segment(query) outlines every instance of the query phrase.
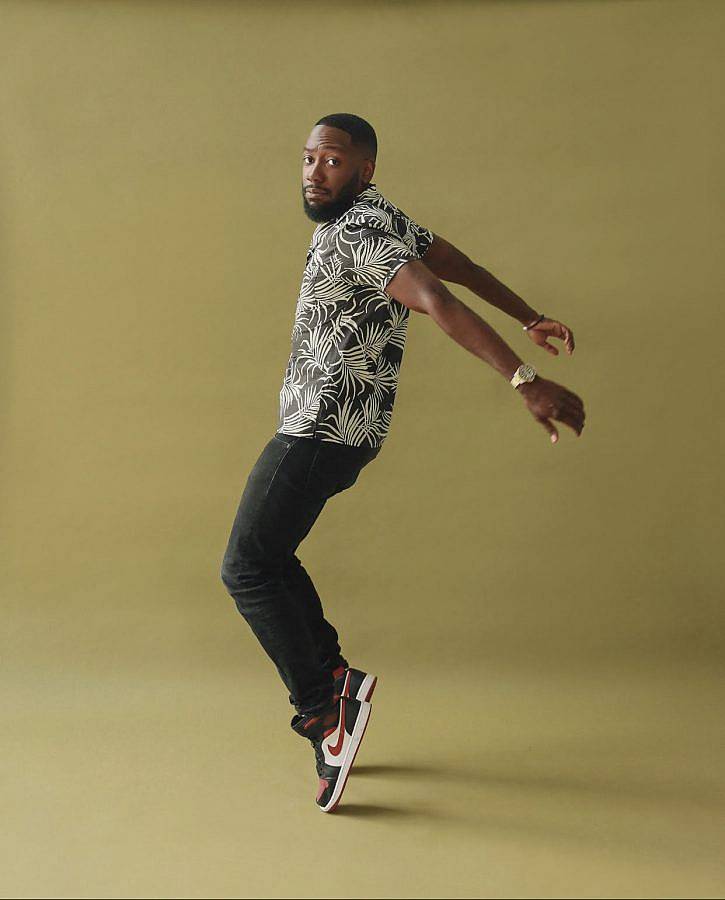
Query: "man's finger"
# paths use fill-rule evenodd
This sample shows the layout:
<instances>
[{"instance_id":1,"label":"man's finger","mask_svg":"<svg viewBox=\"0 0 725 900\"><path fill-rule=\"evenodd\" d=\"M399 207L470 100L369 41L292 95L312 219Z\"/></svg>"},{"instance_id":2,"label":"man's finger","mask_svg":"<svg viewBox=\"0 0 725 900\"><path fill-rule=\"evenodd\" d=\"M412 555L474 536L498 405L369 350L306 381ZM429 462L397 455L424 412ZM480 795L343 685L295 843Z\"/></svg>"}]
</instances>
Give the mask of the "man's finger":
<instances>
[{"instance_id":1,"label":"man's finger","mask_svg":"<svg viewBox=\"0 0 725 900\"><path fill-rule=\"evenodd\" d=\"M543 417L538 417L538 419L547 431L549 434L551 442L554 443L558 440L558 432L555 426L547 418L542 416Z\"/></svg>"},{"instance_id":2,"label":"man's finger","mask_svg":"<svg viewBox=\"0 0 725 900\"><path fill-rule=\"evenodd\" d=\"M565 389L565 393L564 395L568 401L574 403L579 406L583 409L584 406L583 401L580 397L571 390Z\"/></svg>"},{"instance_id":3,"label":"man's finger","mask_svg":"<svg viewBox=\"0 0 725 900\"><path fill-rule=\"evenodd\" d=\"M580 428L583 427L586 416L584 410L581 408L567 403L563 406L578 424Z\"/></svg>"},{"instance_id":4,"label":"man's finger","mask_svg":"<svg viewBox=\"0 0 725 900\"><path fill-rule=\"evenodd\" d=\"M568 390L563 394L567 402L578 407L582 409L584 405L582 400L579 396Z\"/></svg>"},{"instance_id":5,"label":"man's finger","mask_svg":"<svg viewBox=\"0 0 725 900\"><path fill-rule=\"evenodd\" d=\"M551 333L556 337L560 339L565 343L565 348L570 355L574 349L574 342L573 335L569 329L561 323L554 321L551 324Z\"/></svg>"},{"instance_id":6,"label":"man's finger","mask_svg":"<svg viewBox=\"0 0 725 900\"><path fill-rule=\"evenodd\" d=\"M584 418L585 414L584 408L582 403L576 399L567 395L563 398L563 403L573 411L581 415L582 418Z\"/></svg>"},{"instance_id":7,"label":"man's finger","mask_svg":"<svg viewBox=\"0 0 725 900\"><path fill-rule=\"evenodd\" d=\"M565 343L567 352L571 353L574 348L574 341L573 334L569 328L562 323L556 322L558 329L557 336L561 338Z\"/></svg>"},{"instance_id":8,"label":"man's finger","mask_svg":"<svg viewBox=\"0 0 725 900\"><path fill-rule=\"evenodd\" d=\"M570 411L569 407L565 407L559 409L559 413L555 415L555 418L567 425L578 434L580 434L583 424L580 416Z\"/></svg>"}]
</instances>

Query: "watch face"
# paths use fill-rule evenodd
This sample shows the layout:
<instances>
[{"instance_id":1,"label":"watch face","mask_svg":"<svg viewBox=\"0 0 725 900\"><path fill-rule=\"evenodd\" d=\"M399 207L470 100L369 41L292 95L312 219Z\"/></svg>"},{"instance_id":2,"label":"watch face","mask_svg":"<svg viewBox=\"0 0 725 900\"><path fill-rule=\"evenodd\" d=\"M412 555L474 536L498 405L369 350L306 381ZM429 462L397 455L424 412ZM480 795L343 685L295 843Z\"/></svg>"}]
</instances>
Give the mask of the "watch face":
<instances>
[{"instance_id":1,"label":"watch face","mask_svg":"<svg viewBox=\"0 0 725 900\"><path fill-rule=\"evenodd\" d=\"M528 381L532 381L535 376L535 371L533 367L527 364L522 364L519 370L519 376L524 380Z\"/></svg>"}]
</instances>

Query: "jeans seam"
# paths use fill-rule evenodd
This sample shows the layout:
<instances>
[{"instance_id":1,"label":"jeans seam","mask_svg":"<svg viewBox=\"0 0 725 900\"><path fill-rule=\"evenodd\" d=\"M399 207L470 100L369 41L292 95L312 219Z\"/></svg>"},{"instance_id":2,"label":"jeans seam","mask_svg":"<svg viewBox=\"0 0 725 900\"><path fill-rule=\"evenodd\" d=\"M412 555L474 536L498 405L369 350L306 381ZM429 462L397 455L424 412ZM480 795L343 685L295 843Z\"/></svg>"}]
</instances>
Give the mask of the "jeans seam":
<instances>
[{"instance_id":1,"label":"jeans seam","mask_svg":"<svg viewBox=\"0 0 725 900\"><path fill-rule=\"evenodd\" d=\"M275 469L268 483L263 499L266 500L278 471L291 449L295 446L296 442L291 442L286 444L286 448Z\"/></svg>"},{"instance_id":2,"label":"jeans seam","mask_svg":"<svg viewBox=\"0 0 725 900\"><path fill-rule=\"evenodd\" d=\"M321 448L321 441L316 449L308 470L304 485L303 490L306 494L310 483L311 475L313 469L317 458L320 452Z\"/></svg>"}]
</instances>

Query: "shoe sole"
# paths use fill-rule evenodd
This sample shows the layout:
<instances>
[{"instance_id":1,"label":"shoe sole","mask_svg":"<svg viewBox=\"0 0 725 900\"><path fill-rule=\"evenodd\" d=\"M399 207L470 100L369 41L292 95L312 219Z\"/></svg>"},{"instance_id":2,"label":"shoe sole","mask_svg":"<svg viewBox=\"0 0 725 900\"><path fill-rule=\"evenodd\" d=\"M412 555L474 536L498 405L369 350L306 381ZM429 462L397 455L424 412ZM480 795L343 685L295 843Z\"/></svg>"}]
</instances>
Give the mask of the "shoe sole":
<instances>
[{"instance_id":1,"label":"shoe sole","mask_svg":"<svg viewBox=\"0 0 725 900\"><path fill-rule=\"evenodd\" d=\"M347 782L349 774L366 730L372 707L368 704L363 704L361 708L355 723L346 755L341 766L341 770L331 797L326 806L317 806L322 812L330 813L337 807Z\"/></svg>"}]
</instances>

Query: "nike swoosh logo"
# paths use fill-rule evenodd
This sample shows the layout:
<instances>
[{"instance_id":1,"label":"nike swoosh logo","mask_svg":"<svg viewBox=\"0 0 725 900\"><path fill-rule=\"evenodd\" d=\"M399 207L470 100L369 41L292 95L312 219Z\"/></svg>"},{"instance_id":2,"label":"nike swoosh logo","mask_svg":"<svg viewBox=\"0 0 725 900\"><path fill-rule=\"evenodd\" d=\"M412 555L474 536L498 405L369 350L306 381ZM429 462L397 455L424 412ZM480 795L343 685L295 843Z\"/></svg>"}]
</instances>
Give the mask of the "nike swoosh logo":
<instances>
[{"instance_id":1,"label":"nike swoosh logo","mask_svg":"<svg viewBox=\"0 0 725 900\"><path fill-rule=\"evenodd\" d=\"M335 757L339 755L342 749L345 733L345 709L346 707L345 698L341 697L340 702L340 713L339 732L337 736L337 740L335 746L329 746L328 749L331 756Z\"/></svg>"}]
</instances>

